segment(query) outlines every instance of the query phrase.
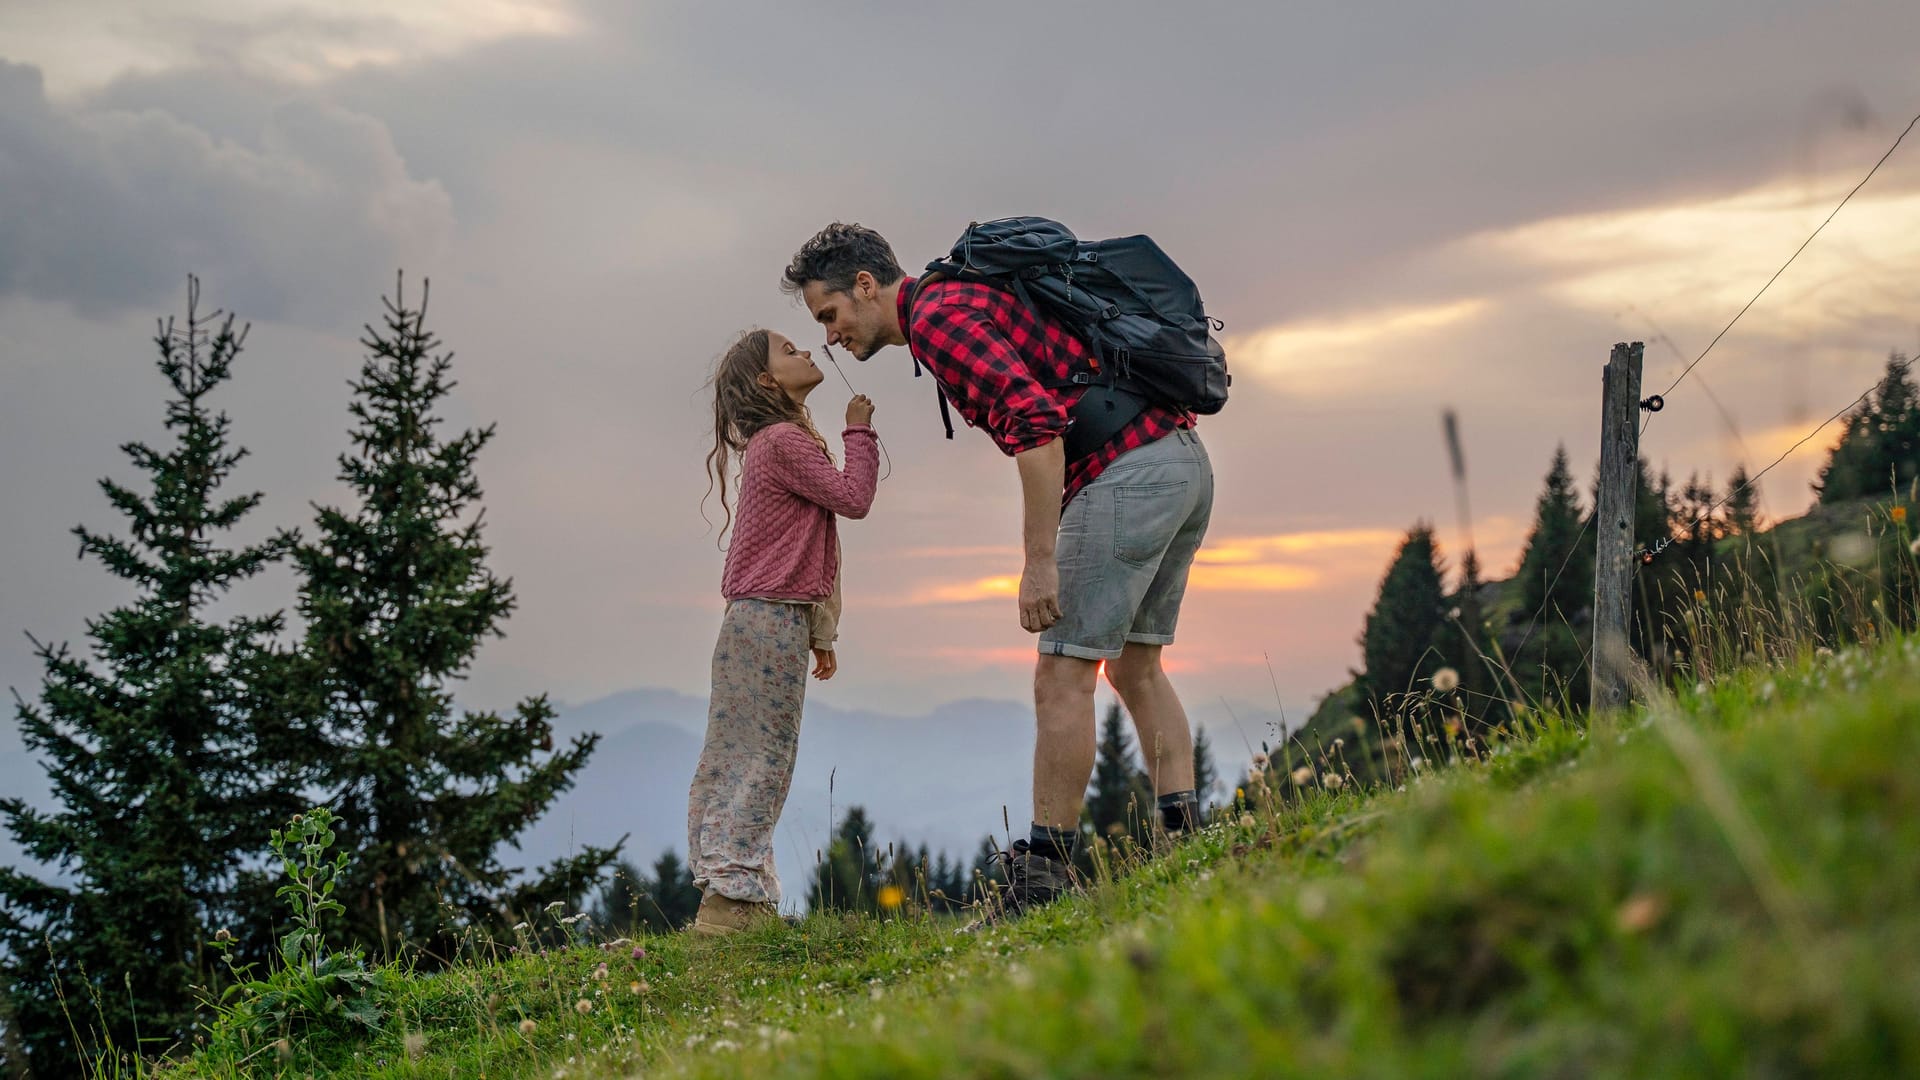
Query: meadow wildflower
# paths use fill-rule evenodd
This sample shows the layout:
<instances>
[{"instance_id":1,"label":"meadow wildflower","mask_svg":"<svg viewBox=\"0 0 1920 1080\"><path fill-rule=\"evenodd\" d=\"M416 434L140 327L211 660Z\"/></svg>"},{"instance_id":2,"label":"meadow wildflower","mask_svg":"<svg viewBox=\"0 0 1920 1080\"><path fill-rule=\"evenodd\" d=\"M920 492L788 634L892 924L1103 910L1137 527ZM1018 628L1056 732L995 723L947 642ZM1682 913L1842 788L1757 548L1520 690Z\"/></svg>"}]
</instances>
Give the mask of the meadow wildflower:
<instances>
[{"instance_id":1,"label":"meadow wildflower","mask_svg":"<svg viewBox=\"0 0 1920 1080\"><path fill-rule=\"evenodd\" d=\"M1330 790L1336 790L1343 786L1344 782L1344 778L1340 774L1331 772L1323 775L1322 780L1323 784Z\"/></svg>"},{"instance_id":2,"label":"meadow wildflower","mask_svg":"<svg viewBox=\"0 0 1920 1080\"><path fill-rule=\"evenodd\" d=\"M1450 667L1442 667L1434 672L1431 678L1431 683L1434 690L1441 693L1451 693L1459 687L1460 679L1457 671Z\"/></svg>"},{"instance_id":3,"label":"meadow wildflower","mask_svg":"<svg viewBox=\"0 0 1920 1080\"><path fill-rule=\"evenodd\" d=\"M1297 786L1305 786L1312 783L1315 775L1313 768L1306 764L1295 769L1291 775L1292 782Z\"/></svg>"},{"instance_id":4,"label":"meadow wildflower","mask_svg":"<svg viewBox=\"0 0 1920 1080\"><path fill-rule=\"evenodd\" d=\"M898 910L904 902L905 893L898 885L888 884L879 890L876 897L879 906L887 910Z\"/></svg>"},{"instance_id":5,"label":"meadow wildflower","mask_svg":"<svg viewBox=\"0 0 1920 1080\"><path fill-rule=\"evenodd\" d=\"M1243 813L1238 821L1241 828L1253 828L1257 823L1255 817L1250 813Z\"/></svg>"},{"instance_id":6,"label":"meadow wildflower","mask_svg":"<svg viewBox=\"0 0 1920 1080\"><path fill-rule=\"evenodd\" d=\"M1622 904L1616 913L1616 922L1620 929L1629 933L1642 933L1658 923L1665 912L1665 903L1659 896L1642 892L1630 898Z\"/></svg>"},{"instance_id":7,"label":"meadow wildflower","mask_svg":"<svg viewBox=\"0 0 1920 1080\"><path fill-rule=\"evenodd\" d=\"M519 1032L524 1036L528 1037L532 1036L536 1029L536 1022L530 1018L526 1018L521 1021L518 1026Z\"/></svg>"},{"instance_id":8,"label":"meadow wildflower","mask_svg":"<svg viewBox=\"0 0 1920 1080\"><path fill-rule=\"evenodd\" d=\"M576 1012L581 1015L586 1015L591 1013L593 1009L592 1001L582 998L577 1000L574 1007Z\"/></svg>"},{"instance_id":9,"label":"meadow wildflower","mask_svg":"<svg viewBox=\"0 0 1920 1080\"><path fill-rule=\"evenodd\" d=\"M1897 524L1905 523L1907 513L1905 506L1894 506L1890 511L1891 520Z\"/></svg>"}]
</instances>

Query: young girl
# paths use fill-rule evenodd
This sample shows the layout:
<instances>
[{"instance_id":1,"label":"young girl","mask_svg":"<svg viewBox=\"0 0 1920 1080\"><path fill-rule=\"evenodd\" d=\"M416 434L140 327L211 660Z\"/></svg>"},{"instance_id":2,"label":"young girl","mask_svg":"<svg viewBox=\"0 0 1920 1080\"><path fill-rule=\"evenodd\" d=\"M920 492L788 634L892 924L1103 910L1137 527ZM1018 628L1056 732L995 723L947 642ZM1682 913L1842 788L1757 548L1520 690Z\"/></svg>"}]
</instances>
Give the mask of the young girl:
<instances>
[{"instance_id":1,"label":"young girl","mask_svg":"<svg viewBox=\"0 0 1920 1080\"><path fill-rule=\"evenodd\" d=\"M781 334L761 329L745 333L722 357L714 374L715 444L706 465L726 507L729 465L736 454L741 465L737 509L728 508L724 529L733 528L721 586L727 605L713 661L709 725L688 801L689 865L703 896L693 929L700 934L727 934L778 914L780 894L771 838L791 784L810 650L815 678L828 679L838 669L832 646L838 613L839 551L834 515L864 518L875 496L878 455L871 400L857 394L846 408L845 472L836 469L805 402L825 376L810 357Z\"/></svg>"}]
</instances>

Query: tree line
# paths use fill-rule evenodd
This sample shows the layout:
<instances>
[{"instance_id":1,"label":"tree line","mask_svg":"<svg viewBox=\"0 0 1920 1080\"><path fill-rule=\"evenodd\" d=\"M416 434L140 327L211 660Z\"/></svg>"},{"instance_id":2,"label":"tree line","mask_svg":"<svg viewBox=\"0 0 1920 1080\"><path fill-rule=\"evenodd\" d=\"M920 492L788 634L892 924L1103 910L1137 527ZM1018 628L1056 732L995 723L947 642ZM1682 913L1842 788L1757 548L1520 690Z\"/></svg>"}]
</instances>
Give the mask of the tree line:
<instances>
[{"instance_id":1,"label":"tree line","mask_svg":"<svg viewBox=\"0 0 1920 1080\"><path fill-rule=\"evenodd\" d=\"M1920 495L1920 401L1906 356L1894 353L1877 387L1850 413L1813 486L1815 503L1803 518L1763 524L1757 490L1743 464L1720 486L1696 473L1681 482L1639 460L1633 528L1637 551L1629 642L1650 677L1666 682L1695 682L1732 663L1789 656L1796 649L1845 645L1889 628L1914 629L1920 583L1907 511ZM1401 776L1440 756L1485 752L1489 737L1545 712L1577 717L1587 705L1596 544L1592 499L1582 500L1564 444L1550 461L1518 566L1507 581L1486 582L1474 551L1449 568L1429 521L1409 528L1388 566L1359 638L1363 665L1273 757L1272 769L1251 779L1284 788L1333 776L1365 781Z\"/></svg>"}]
</instances>

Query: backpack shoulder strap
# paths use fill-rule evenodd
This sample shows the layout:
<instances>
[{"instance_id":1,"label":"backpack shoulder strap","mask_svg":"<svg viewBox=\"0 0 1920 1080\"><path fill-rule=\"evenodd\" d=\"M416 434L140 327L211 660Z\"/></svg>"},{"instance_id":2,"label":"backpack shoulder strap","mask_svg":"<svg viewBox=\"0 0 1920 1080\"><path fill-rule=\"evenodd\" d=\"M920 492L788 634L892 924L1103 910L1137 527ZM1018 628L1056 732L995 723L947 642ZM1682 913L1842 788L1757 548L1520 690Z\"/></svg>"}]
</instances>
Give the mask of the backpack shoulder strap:
<instances>
[{"instance_id":1,"label":"backpack shoulder strap","mask_svg":"<svg viewBox=\"0 0 1920 1080\"><path fill-rule=\"evenodd\" d=\"M910 321L914 306L918 302L922 289L945 275L945 271L935 269L939 264L932 264L926 273L915 280L914 287L906 302ZM946 439L953 440L955 431L946 395L935 378L936 398ZM913 361L913 374L917 379L924 374L926 369L917 356L913 354L912 347L909 340L909 354Z\"/></svg>"}]
</instances>

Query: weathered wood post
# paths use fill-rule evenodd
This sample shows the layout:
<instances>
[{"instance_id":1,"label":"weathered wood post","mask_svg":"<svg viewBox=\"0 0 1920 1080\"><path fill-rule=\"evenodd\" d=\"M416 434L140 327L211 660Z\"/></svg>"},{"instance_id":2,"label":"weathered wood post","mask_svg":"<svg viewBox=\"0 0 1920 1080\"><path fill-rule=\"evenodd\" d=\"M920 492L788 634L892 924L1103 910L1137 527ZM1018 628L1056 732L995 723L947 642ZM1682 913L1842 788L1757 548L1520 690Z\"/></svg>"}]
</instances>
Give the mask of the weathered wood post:
<instances>
[{"instance_id":1,"label":"weathered wood post","mask_svg":"<svg viewBox=\"0 0 1920 1080\"><path fill-rule=\"evenodd\" d=\"M1617 343L1604 370L1601 452L1596 513L1597 544L1590 709L1595 713L1624 706L1628 700L1628 674L1632 661L1628 637L1633 573L1634 531L1643 342Z\"/></svg>"}]
</instances>

